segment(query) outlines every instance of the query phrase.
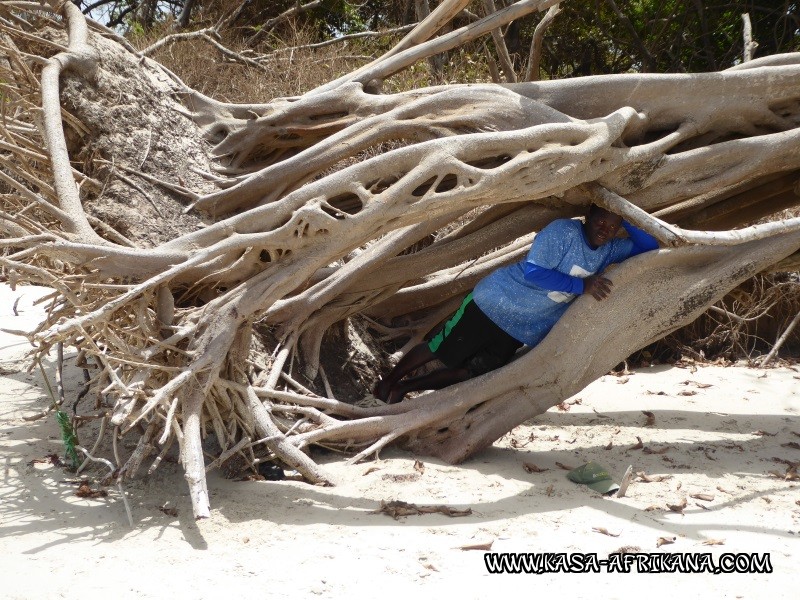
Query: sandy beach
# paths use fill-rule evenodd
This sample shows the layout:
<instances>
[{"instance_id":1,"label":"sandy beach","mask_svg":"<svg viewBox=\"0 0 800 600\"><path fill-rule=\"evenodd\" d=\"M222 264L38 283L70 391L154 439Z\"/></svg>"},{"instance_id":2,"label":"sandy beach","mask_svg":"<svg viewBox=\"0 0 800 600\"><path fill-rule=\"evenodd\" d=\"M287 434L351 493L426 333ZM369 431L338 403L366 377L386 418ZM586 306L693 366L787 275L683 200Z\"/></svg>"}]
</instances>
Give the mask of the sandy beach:
<instances>
[{"instance_id":1,"label":"sandy beach","mask_svg":"<svg viewBox=\"0 0 800 600\"><path fill-rule=\"evenodd\" d=\"M107 487L108 496L94 499L77 497L75 475L53 464L47 457L64 451L53 413L34 421L24 420L46 409L50 400L38 369L27 373L26 339L0 332L0 542L3 598L54 598L113 594L116 598L217 597L242 594L257 598L309 597L364 598L405 596L483 598L516 594L576 598L796 598L800 553L800 484L795 471L800 458L800 368L790 365L758 370L741 366L662 365L602 378L560 406L513 430L488 450L459 467L394 449L382 452L379 460L348 466L340 455L318 455L338 485L326 489L294 481L233 481L214 471L209 476L213 517L195 523L180 466L166 461L152 476L124 483L135 526L131 528L117 487ZM734 553L767 557L772 573L610 573L605 566L597 573L489 574L485 561L486 550L497 553L559 553L604 559L616 553L709 555L715 565ZM32 303L44 292L27 287L12 291L3 284L0 296L0 328L27 330L40 320L42 308ZM606 497L567 479L566 470L590 461L603 465L618 483L630 465L635 475L624 497ZM391 500L451 510L394 517L377 510ZM76 397L81 374L72 367L65 376L66 397ZM97 466L84 473L95 490L107 469Z\"/></svg>"}]
</instances>

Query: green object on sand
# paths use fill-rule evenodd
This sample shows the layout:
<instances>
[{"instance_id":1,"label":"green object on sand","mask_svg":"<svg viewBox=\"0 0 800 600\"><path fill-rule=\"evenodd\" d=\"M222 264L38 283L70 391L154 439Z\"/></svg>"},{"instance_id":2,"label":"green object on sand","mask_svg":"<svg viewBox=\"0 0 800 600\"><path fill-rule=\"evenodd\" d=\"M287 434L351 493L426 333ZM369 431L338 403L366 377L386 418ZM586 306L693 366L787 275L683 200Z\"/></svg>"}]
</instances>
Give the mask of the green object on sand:
<instances>
[{"instance_id":1,"label":"green object on sand","mask_svg":"<svg viewBox=\"0 0 800 600\"><path fill-rule=\"evenodd\" d=\"M589 462L570 471L566 476L573 482L586 485L592 489L604 495L612 492L618 490L620 486L614 483L608 472L605 468L594 462Z\"/></svg>"}]
</instances>

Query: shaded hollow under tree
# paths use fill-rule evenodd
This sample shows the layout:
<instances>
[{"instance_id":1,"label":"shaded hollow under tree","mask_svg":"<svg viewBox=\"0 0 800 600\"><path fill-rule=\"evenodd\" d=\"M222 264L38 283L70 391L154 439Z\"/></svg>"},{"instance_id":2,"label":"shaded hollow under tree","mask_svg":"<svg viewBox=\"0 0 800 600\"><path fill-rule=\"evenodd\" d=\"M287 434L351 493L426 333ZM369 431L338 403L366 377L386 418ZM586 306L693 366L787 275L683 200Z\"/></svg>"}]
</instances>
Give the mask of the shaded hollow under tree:
<instances>
[{"instance_id":1,"label":"shaded hollow under tree","mask_svg":"<svg viewBox=\"0 0 800 600\"><path fill-rule=\"evenodd\" d=\"M137 439L133 453L120 459L120 477L134 477L148 458L152 469L177 442L197 518L209 515L204 439L214 436L218 458L265 449L314 483L331 480L304 450L315 444L351 450L357 462L393 442L458 463L522 422L575 393L636 350L690 322L741 282L764 270L797 268L800 221L789 218L752 226L758 220L800 203L796 191L800 159L800 54L765 57L719 73L608 76L502 85L446 85L387 95L366 92L388 76L555 2L524 0L438 37L434 36L467 2L445 0L392 51L360 69L296 98L277 98L263 104L231 105L203 96L109 31L87 20L73 4L0 3L0 15L7 25L0 36L3 110L0 131L2 266L13 283L37 283L54 288L46 319L31 337L40 356L57 344L75 347L91 375L90 387L107 409L101 431ZM637 257L612 270L615 292L599 309L591 298L579 298L541 345L494 373L399 404L366 408L294 387L283 390L294 354L301 353L308 378L324 377L319 368L323 333L347 317L365 315L392 338L419 340L481 276L524 255L535 231L557 216L577 216L591 200L616 211L661 239L664 249ZM266 349L252 336L255 323L271 325L278 342Z\"/></svg>"}]
</instances>

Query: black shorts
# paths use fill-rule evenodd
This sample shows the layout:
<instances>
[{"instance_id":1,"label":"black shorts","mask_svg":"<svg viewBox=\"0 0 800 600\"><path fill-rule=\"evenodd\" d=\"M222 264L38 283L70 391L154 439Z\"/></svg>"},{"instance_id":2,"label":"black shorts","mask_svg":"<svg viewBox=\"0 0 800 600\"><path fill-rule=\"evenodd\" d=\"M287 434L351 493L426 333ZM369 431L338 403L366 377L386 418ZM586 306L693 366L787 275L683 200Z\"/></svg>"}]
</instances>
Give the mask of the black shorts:
<instances>
[{"instance_id":1,"label":"black shorts","mask_svg":"<svg viewBox=\"0 0 800 600\"><path fill-rule=\"evenodd\" d=\"M498 368L508 363L515 353L523 344L504 331L486 316L474 302L470 293L442 328L427 344L432 353L449 368L466 368L472 377L477 376Z\"/></svg>"}]
</instances>

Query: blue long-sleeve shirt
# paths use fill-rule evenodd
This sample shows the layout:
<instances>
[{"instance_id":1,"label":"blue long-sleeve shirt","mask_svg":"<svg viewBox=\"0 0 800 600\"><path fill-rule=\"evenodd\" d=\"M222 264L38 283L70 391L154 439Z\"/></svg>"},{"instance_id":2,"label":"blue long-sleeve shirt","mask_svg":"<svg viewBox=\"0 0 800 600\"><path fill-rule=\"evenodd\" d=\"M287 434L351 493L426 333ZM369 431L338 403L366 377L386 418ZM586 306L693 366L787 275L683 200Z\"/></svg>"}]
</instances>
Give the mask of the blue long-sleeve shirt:
<instances>
[{"instance_id":1,"label":"blue long-sleeve shirt","mask_svg":"<svg viewBox=\"0 0 800 600\"><path fill-rule=\"evenodd\" d=\"M572 294L579 295L584 292L584 283L581 277L573 276L526 261L523 267L525 279L547 290L564 292ZM629 238L633 243L633 248L628 258L658 248L658 242L654 237L642 230L624 221L622 226L628 234Z\"/></svg>"},{"instance_id":2,"label":"blue long-sleeve shirt","mask_svg":"<svg viewBox=\"0 0 800 600\"><path fill-rule=\"evenodd\" d=\"M614 239L597 248L591 248L587 241L580 220L560 219L551 223L537 234L525 260L497 270L479 282L473 292L473 299L480 309L502 329L524 344L534 346L540 342L565 311L576 295L583 293L583 278L601 272L610 264L621 262L633 255L657 248L658 242L648 234L628 224L622 223L630 237Z\"/></svg>"}]
</instances>

